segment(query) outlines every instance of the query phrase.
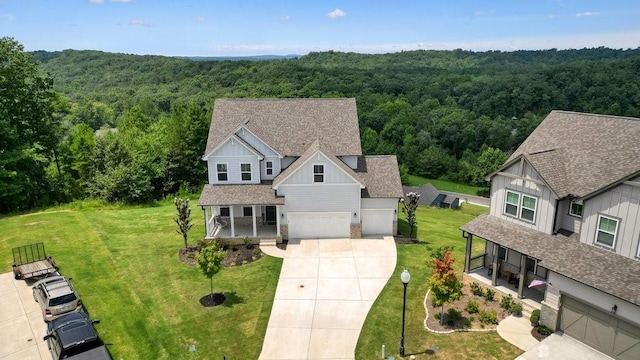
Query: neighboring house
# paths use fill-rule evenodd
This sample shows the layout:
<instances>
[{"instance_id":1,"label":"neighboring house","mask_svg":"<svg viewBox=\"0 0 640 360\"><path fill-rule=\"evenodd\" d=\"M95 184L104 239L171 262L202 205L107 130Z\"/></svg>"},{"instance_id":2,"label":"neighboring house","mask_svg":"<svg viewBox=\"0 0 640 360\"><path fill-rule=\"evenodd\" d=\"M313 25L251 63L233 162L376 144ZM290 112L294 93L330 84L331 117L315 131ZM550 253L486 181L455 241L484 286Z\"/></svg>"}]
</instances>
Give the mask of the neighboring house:
<instances>
[{"instance_id":1,"label":"neighboring house","mask_svg":"<svg viewBox=\"0 0 640 360\"><path fill-rule=\"evenodd\" d=\"M198 203L205 211L206 237L266 239L317 238L358 238L371 235L392 235L397 233L397 201L403 196L396 156L363 156L362 152L355 99L216 99L204 157L208 165L208 183L203 190Z\"/></svg>"},{"instance_id":2,"label":"neighboring house","mask_svg":"<svg viewBox=\"0 0 640 360\"><path fill-rule=\"evenodd\" d=\"M498 171L488 176L491 183L491 201L490 214L481 216L461 227L467 240L465 272L490 273L495 287L500 272L513 273L513 279L518 285L518 295L522 297L524 289L534 280L546 281L541 309L541 323L549 328L561 331L616 359L640 359L640 119L559 111L552 111ZM486 254L471 256L473 236L486 239Z\"/></svg>"},{"instance_id":3,"label":"neighboring house","mask_svg":"<svg viewBox=\"0 0 640 360\"><path fill-rule=\"evenodd\" d=\"M421 195L418 201L419 205L446 208L458 209L460 206L460 198L454 194L440 193L431 183L427 183L420 187L403 186L404 193L415 192Z\"/></svg>"}]
</instances>

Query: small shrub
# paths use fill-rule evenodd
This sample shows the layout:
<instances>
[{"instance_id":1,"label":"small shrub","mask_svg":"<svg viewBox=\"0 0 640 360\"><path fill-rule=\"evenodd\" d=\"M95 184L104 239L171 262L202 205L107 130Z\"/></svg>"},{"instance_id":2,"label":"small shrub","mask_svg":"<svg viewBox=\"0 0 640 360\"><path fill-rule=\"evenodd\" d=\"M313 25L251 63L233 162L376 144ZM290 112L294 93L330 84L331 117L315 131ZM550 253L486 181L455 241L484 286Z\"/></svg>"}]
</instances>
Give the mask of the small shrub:
<instances>
[{"instance_id":1,"label":"small shrub","mask_svg":"<svg viewBox=\"0 0 640 360\"><path fill-rule=\"evenodd\" d=\"M252 249L253 247L252 240L248 237L244 237L243 240L244 244L247 249Z\"/></svg>"},{"instance_id":2,"label":"small shrub","mask_svg":"<svg viewBox=\"0 0 640 360\"><path fill-rule=\"evenodd\" d=\"M258 248L253 248L252 252L252 256L258 258L261 254L261 250Z\"/></svg>"},{"instance_id":3,"label":"small shrub","mask_svg":"<svg viewBox=\"0 0 640 360\"><path fill-rule=\"evenodd\" d=\"M242 265L245 265L249 262L247 260L243 260L242 263Z\"/></svg>"},{"instance_id":4,"label":"small shrub","mask_svg":"<svg viewBox=\"0 0 640 360\"><path fill-rule=\"evenodd\" d=\"M471 315L472 316L469 316L468 320L471 322L475 321L475 316Z\"/></svg>"},{"instance_id":5,"label":"small shrub","mask_svg":"<svg viewBox=\"0 0 640 360\"><path fill-rule=\"evenodd\" d=\"M461 318L462 316L461 312L458 310L454 308L450 308L449 310L448 308L447 314L449 318L450 319L454 322Z\"/></svg>"},{"instance_id":6,"label":"small shrub","mask_svg":"<svg viewBox=\"0 0 640 360\"><path fill-rule=\"evenodd\" d=\"M511 308L514 302L513 303L513 299L511 295L507 296L504 296L502 297L500 307L508 311L510 311Z\"/></svg>"},{"instance_id":7,"label":"small shrub","mask_svg":"<svg viewBox=\"0 0 640 360\"><path fill-rule=\"evenodd\" d=\"M232 244L231 246L231 250L234 251L234 252L238 250L238 245L236 244Z\"/></svg>"},{"instance_id":8,"label":"small shrub","mask_svg":"<svg viewBox=\"0 0 640 360\"><path fill-rule=\"evenodd\" d=\"M479 313L479 319L482 324L497 324L498 322L497 318L497 314L495 310L488 311L480 310Z\"/></svg>"},{"instance_id":9,"label":"small shrub","mask_svg":"<svg viewBox=\"0 0 640 360\"><path fill-rule=\"evenodd\" d=\"M465 309L469 314L478 313L479 309L479 305L478 302L471 300L469 300L465 308Z\"/></svg>"},{"instance_id":10,"label":"small shrub","mask_svg":"<svg viewBox=\"0 0 640 360\"><path fill-rule=\"evenodd\" d=\"M485 300L488 301L494 301L495 291L491 289L487 289L484 295Z\"/></svg>"},{"instance_id":11,"label":"small shrub","mask_svg":"<svg viewBox=\"0 0 640 360\"><path fill-rule=\"evenodd\" d=\"M546 336L550 335L552 332L552 330L543 325L540 325L536 327L536 331L541 335Z\"/></svg>"},{"instance_id":12,"label":"small shrub","mask_svg":"<svg viewBox=\"0 0 640 360\"><path fill-rule=\"evenodd\" d=\"M521 316L522 314L523 308L522 304L518 303L519 302L514 302L511 306L509 310L514 316Z\"/></svg>"},{"instance_id":13,"label":"small shrub","mask_svg":"<svg viewBox=\"0 0 640 360\"><path fill-rule=\"evenodd\" d=\"M539 325L540 311L539 309L536 309L532 311L532 316L531 314L530 321L532 326L537 326Z\"/></svg>"},{"instance_id":14,"label":"small shrub","mask_svg":"<svg viewBox=\"0 0 640 360\"><path fill-rule=\"evenodd\" d=\"M463 323L463 327L466 328L471 328L471 320L469 319L465 319Z\"/></svg>"},{"instance_id":15,"label":"small shrub","mask_svg":"<svg viewBox=\"0 0 640 360\"><path fill-rule=\"evenodd\" d=\"M476 282L474 282L470 284L470 288L471 290L474 295L484 297L485 293L484 294L484 289Z\"/></svg>"},{"instance_id":16,"label":"small shrub","mask_svg":"<svg viewBox=\"0 0 640 360\"><path fill-rule=\"evenodd\" d=\"M453 326L455 322L453 319L448 318L446 321L446 324L449 326Z\"/></svg>"},{"instance_id":17,"label":"small shrub","mask_svg":"<svg viewBox=\"0 0 640 360\"><path fill-rule=\"evenodd\" d=\"M434 314L434 318L438 320L442 319L441 318L441 313L438 312Z\"/></svg>"}]
</instances>

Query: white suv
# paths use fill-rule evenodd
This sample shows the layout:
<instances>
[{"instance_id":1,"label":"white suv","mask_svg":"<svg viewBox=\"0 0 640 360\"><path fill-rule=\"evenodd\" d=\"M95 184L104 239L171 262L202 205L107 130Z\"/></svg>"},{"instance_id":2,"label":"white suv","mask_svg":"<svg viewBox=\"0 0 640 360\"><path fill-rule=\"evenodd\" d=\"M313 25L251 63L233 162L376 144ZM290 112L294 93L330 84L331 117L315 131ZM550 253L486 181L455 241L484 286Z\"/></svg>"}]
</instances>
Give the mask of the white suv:
<instances>
[{"instance_id":1,"label":"white suv","mask_svg":"<svg viewBox=\"0 0 640 360\"><path fill-rule=\"evenodd\" d=\"M51 321L64 314L71 312L82 312L82 303L73 287L67 278L60 276L54 276L46 278L35 283L33 287L33 296L35 301L39 303L42 310L43 318L45 322Z\"/></svg>"}]
</instances>

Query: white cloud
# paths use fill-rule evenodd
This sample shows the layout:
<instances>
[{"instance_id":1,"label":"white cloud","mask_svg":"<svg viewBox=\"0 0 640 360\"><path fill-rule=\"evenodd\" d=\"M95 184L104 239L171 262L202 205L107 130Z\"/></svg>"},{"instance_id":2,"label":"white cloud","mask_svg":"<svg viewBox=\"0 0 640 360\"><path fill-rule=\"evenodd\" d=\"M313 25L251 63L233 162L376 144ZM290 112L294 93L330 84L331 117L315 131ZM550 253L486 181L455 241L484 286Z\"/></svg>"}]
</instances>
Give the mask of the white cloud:
<instances>
[{"instance_id":1,"label":"white cloud","mask_svg":"<svg viewBox=\"0 0 640 360\"><path fill-rule=\"evenodd\" d=\"M335 10L326 14L327 17L331 19L335 19L340 17L344 17L348 14L342 10L338 8L335 9Z\"/></svg>"},{"instance_id":2,"label":"white cloud","mask_svg":"<svg viewBox=\"0 0 640 360\"><path fill-rule=\"evenodd\" d=\"M88 0L89 3L94 4L102 4L103 2L103 0Z\"/></svg>"},{"instance_id":3,"label":"white cloud","mask_svg":"<svg viewBox=\"0 0 640 360\"><path fill-rule=\"evenodd\" d=\"M153 25L149 23L142 20L134 19L135 20L130 20L128 24L132 26L138 26L149 27Z\"/></svg>"},{"instance_id":4,"label":"white cloud","mask_svg":"<svg viewBox=\"0 0 640 360\"><path fill-rule=\"evenodd\" d=\"M201 16L197 16L196 18L195 16L195 20L198 22L204 22L206 20L205 17Z\"/></svg>"},{"instance_id":5,"label":"white cloud","mask_svg":"<svg viewBox=\"0 0 640 360\"><path fill-rule=\"evenodd\" d=\"M576 17L595 16L597 16L601 14L598 12L583 12L582 13L578 13L577 12Z\"/></svg>"},{"instance_id":6,"label":"white cloud","mask_svg":"<svg viewBox=\"0 0 640 360\"><path fill-rule=\"evenodd\" d=\"M284 16L280 18L281 21L285 21L285 22L290 20L290 16L288 15L286 16Z\"/></svg>"}]
</instances>

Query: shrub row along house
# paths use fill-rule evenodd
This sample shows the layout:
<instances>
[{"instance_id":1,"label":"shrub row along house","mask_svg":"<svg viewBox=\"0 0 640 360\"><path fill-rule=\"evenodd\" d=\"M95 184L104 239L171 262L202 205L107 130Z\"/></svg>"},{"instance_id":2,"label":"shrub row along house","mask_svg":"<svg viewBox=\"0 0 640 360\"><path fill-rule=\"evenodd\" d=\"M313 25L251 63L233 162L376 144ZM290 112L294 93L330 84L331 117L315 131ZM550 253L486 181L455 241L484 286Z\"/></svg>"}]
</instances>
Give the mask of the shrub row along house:
<instances>
[{"instance_id":1,"label":"shrub row along house","mask_svg":"<svg viewBox=\"0 0 640 360\"><path fill-rule=\"evenodd\" d=\"M266 239L317 238L357 238L370 235L391 235L397 232L397 207L399 198L403 196L396 156L362 156L358 119L355 99L216 99L204 159L208 165L208 184L204 187L198 203L205 211L206 237Z\"/></svg>"},{"instance_id":2,"label":"shrub row along house","mask_svg":"<svg viewBox=\"0 0 640 360\"><path fill-rule=\"evenodd\" d=\"M513 279L518 287L518 295L522 297L526 287L534 280L545 285L540 322L551 329L559 330L617 359L640 359L640 119L556 111L552 111L499 170L487 177L491 182L491 214L478 217L461 227L467 240L465 271L490 274L494 287L499 280L499 273ZM486 239L485 255L471 256L473 236Z\"/></svg>"}]
</instances>

